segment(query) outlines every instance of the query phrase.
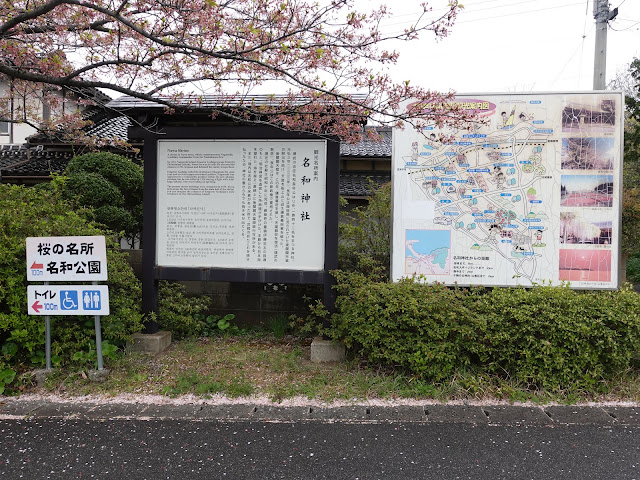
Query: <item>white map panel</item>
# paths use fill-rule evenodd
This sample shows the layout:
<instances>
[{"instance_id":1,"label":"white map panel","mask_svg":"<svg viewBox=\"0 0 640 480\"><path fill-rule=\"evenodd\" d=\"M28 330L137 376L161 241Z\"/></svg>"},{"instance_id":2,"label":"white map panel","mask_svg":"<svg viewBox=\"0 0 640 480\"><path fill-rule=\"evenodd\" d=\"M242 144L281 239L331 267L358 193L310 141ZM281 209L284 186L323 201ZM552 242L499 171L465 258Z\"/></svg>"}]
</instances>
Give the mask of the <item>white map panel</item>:
<instances>
[{"instance_id":1,"label":"white map panel","mask_svg":"<svg viewBox=\"0 0 640 480\"><path fill-rule=\"evenodd\" d=\"M421 276L424 281L463 285L509 286L568 282L573 288L614 289L618 287L618 275L622 170L622 93L580 93L461 95L455 101L464 109L476 111L484 121L456 131L443 131L428 126L421 133L410 128L393 130L393 231L392 276L394 281L407 276ZM441 133L449 137L443 143Z\"/></svg>"}]
</instances>

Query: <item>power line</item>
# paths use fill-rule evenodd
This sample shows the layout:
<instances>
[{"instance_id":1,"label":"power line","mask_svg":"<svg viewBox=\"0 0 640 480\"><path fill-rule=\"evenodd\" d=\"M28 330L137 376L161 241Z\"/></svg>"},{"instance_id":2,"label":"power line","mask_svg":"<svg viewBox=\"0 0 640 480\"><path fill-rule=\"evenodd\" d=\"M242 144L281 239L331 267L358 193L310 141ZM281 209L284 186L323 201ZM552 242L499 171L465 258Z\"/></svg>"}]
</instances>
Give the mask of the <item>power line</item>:
<instances>
[{"instance_id":1,"label":"power line","mask_svg":"<svg viewBox=\"0 0 640 480\"><path fill-rule=\"evenodd\" d=\"M477 9L470 9L467 7L488 3L494 3L501 0L486 0L486 1L469 4L465 3L464 7L459 11L459 15L463 15L467 13L473 13L481 11L492 10L506 8L521 4L537 2L539 0L523 0L516 3L510 2L507 4ZM393 15L393 19L397 18L410 16L416 18L423 14L423 12L414 12L410 13L397 15ZM449 8L440 8L425 12L434 14L447 12ZM385 26L391 26L407 22L391 23L381 22Z\"/></svg>"},{"instance_id":2,"label":"power line","mask_svg":"<svg viewBox=\"0 0 640 480\"><path fill-rule=\"evenodd\" d=\"M582 58L585 42L586 38L591 35L591 34L595 28L594 24L586 34L584 34L573 52L572 53L567 61L565 62L563 67L551 84L551 86L555 85L555 84L560 78L566 69L569 64L574 58L580 49L580 57ZM581 71L581 63L578 70ZM582 77L579 73L578 78Z\"/></svg>"},{"instance_id":3,"label":"power line","mask_svg":"<svg viewBox=\"0 0 640 480\"><path fill-rule=\"evenodd\" d=\"M490 17L486 17L481 19L461 20L455 23L469 23L473 22L486 20L490 19L507 17L511 16L524 15L532 13L536 13L541 11L554 10L562 8L569 7L582 4L582 2L576 2L568 4L562 5L557 5L552 7L542 8L526 11L521 12L517 12L495 16Z\"/></svg>"},{"instance_id":4,"label":"power line","mask_svg":"<svg viewBox=\"0 0 640 480\"><path fill-rule=\"evenodd\" d=\"M613 28L610 24L609 28L614 31L621 32L623 32L631 29L640 24L640 21L634 21L637 22L627 27L619 29Z\"/></svg>"},{"instance_id":5,"label":"power line","mask_svg":"<svg viewBox=\"0 0 640 480\"><path fill-rule=\"evenodd\" d=\"M500 15L496 15L489 17L485 17L478 19L460 20L456 20L455 24L457 25L466 23L470 23L508 17L520 15L525 15L542 11L553 10L580 5L583 3L581 2L562 5L558 5L551 7L537 9ZM390 24L386 26L393 26L403 24L412 25L412 22L403 22L396 24ZM388 35L401 34L399 33L403 33L399 30L392 33L388 33Z\"/></svg>"}]
</instances>

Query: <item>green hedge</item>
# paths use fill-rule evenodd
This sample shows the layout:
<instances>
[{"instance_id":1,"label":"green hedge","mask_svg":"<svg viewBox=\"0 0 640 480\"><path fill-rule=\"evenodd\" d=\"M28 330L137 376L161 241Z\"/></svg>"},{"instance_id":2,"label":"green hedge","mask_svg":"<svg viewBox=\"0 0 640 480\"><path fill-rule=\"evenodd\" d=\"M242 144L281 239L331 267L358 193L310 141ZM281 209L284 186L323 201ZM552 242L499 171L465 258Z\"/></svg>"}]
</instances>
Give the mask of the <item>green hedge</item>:
<instances>
[{"instance_id":1,"label":"green hedge","mask_svg":"<svg viewBox=\"0 0 640 480\"><path fill-rule=\"evenodd\" d=\"M560 388L571 385L592 389L602 380L607 380L631 366L633 358L640 350L640 296L628 284L619 291L579 291L564 287L541 286L529 289L520 288L508 289L496 288L479 297L475 307L478 315L486 318L487 326L485 338L489 360L488 370L498 374L505 373L524 381L549 388Z\"/></svg>"},{"instance_id":2,"label":"green hedge","mask_svg":"<svg viewBox=\"0 0 640 480\"><path fill-rule=\"evenodd\" d=\"M331 316L331 325L325 334L344 342L354 353L371 363L399 367L421 378L436 381L444 381L463 370L473 369L528 384L535 388L555 389L570 388L597 388L597 382L609 379L631 366L634 357L640 349L640 296L627 285L619 291L578 291L563 287L540 286L532 288L448 288L440 284L422 284L410 279L394 283L375 281L359 273L336 272L338 283L337 312Z\"/></svg>"},{"instance_id":3,"label":"green hedge","mask_svg":"<svg viewBox=\"0 0 640 480\"><path fill-rule=\"evenodd\" d=\"M437 381L446 379L457 369L470 365L481 352L478 321L468 306L465 295L459 290L449 289L439 284L425 286L410 280L403 280L396 284L369 281L362 275L355 273L338 275L340 293L336 304L338 313L332 317L330 336L344 340L346 345L369 362L403 367L414 374Z\"/></svg>"}]
</instances>

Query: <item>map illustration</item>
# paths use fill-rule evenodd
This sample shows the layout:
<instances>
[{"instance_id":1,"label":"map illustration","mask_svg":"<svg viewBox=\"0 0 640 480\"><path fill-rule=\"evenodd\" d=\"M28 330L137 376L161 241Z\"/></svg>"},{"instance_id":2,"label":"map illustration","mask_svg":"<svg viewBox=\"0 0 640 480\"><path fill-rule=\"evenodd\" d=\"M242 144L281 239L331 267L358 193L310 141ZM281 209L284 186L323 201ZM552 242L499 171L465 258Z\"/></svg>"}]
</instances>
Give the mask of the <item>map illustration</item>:
<instances>
[{"instance_id":1,"label":"map illustration","mask_svg":"<svg viewBox=\"0 0 640 480\"><path fill-rule=\"evenodd\" d=\"M619 164L619 95L513 95L455 99L462 107L476 110L481 120L466 130L444 131L428 127L421 132L396 132L394 140L394 232L393 277L424 275L438 281L473 285L530 285L547 281L554 283L569 281L595 288L610 288L617 280L615 269L618 245ZM568 236L569 224L577 233ZM569 237L583 243L569 244ZM594 260L595 264L586 263L585 258ZM404 244L403 252L394 247Z\"/></svg>"}]
</instances>

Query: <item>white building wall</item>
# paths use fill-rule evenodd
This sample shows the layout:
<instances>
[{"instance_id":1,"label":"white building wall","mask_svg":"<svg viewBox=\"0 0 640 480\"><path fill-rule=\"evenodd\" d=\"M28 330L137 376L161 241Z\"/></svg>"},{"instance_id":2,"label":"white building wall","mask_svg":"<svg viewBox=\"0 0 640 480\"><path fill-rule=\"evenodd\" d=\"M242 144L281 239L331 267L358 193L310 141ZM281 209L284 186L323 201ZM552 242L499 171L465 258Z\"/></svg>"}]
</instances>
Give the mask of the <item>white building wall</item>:
<instances>
[{"instance_id":1,"label":"white building wall","mask_svg":"<svg viewBox=\"0 0 640 480\"><path fill-rule=\"evenodd\" d=\"M26 123L14 123L8 122L8 126L0 124L0 145L15 144L21 144L25 143L28 137L37 133L37 129ZM37 112L38 118L30 120L35 121L42 119L43 113L43 108L42 97L35 96L28 99L28 109L32 112ZM13 118L17 120L23 115L23 110L24 101L22 96L14 95L13 103L14 105L14 114ZM61 109L64 104L65 113L71 113L78 107L73 101L68 99L64 102L60 101L60 105L57 110ZM9 86L0 80L0 98L9 98ZM50 114L54 117L56 113L53 109ZM62 92L56 92L56 95L62 96ZM5 112L4 108L0 108L0 112Z\"/></svg>"}]
</instances>

